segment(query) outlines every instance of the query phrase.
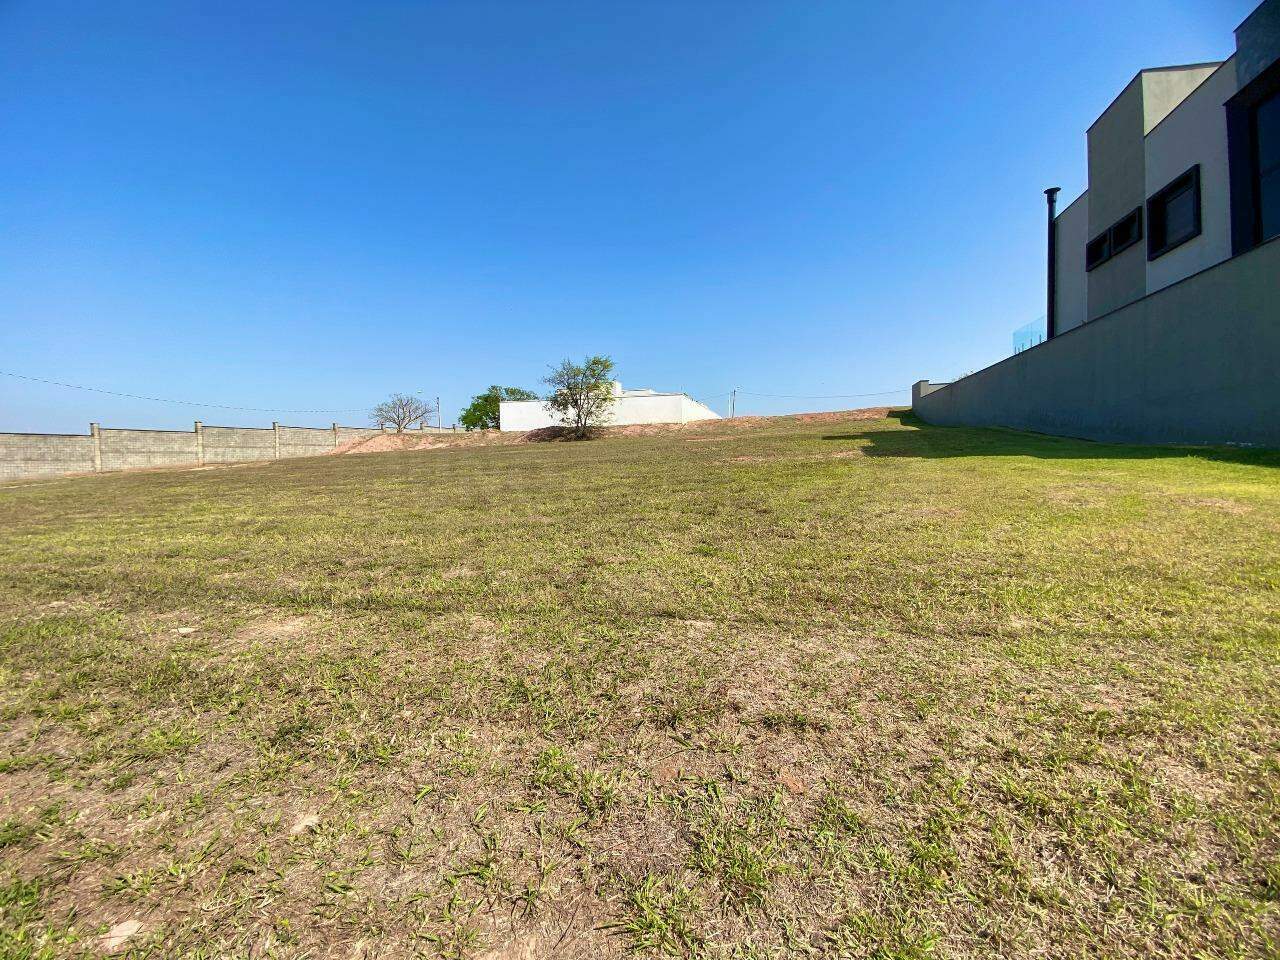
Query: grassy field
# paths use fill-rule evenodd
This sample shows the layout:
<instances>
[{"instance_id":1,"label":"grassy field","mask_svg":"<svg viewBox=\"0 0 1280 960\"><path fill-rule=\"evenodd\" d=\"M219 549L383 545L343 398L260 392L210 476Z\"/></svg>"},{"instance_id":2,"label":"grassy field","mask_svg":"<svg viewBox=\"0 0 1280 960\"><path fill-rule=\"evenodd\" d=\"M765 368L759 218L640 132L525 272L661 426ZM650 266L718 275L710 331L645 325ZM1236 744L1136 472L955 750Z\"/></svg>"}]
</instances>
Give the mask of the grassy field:
<instances>
[{"instance_id":1,"label":"grassy field","mask_svg":"<svg viewBox=\"0 0 1280 960\"><path fill-rule=\"evenodd\" d=\"M650 437L302 460L215 470L92 477L0 487L0 958L96 955L117 924L140 924L120 949L138 957L607 957L628 954L731 958L1266 957L1280 949L1280 455L1112 447L1004 432L930 428L910 419L796 421Z\"/></svg>"}]
</instances>

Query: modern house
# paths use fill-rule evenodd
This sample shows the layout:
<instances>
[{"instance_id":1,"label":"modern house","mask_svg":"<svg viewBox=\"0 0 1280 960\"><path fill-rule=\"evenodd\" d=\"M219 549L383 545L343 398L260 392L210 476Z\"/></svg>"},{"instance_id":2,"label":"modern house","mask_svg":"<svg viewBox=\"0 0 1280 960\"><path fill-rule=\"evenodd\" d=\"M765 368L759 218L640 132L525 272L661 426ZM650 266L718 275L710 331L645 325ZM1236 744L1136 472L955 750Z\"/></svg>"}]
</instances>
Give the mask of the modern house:
<instances>
[{"instance_id":1,"label":"modern house","mask_svg":"<svg viewBox=\"0 0 1280 960\"><path fill-rule=\"evenodd\" d=\"M721 419L719 414L683 393L664 393L646 389L625 390L616 380L613 384L613 402L611 406L609 424L615 426L643 424L681 424L694 421ZM500 429L504 431L526 431L560 425L562 421L557 413L549 408L544 401L501 401L499 405Z\"/></svg>"},{"instance_id":2,"label":"modern house","mask_svg":"<svg viewBox=\"0 0 1280 960\"><path fill-rule=\"evenodd\" d=\"M1056 188L1049 188L1047 335L1044 342L948 386L921 381L913 393L913 406L924 419L939 423L1008 426L1091 438L1153 442L1237 442L1280 446L1280 126L1280 0L1265 0L1235 31L1235 53L1223 61L1140 70L1087 131L1088 190L1056 214Z\"/></svg>"}]
</instances>

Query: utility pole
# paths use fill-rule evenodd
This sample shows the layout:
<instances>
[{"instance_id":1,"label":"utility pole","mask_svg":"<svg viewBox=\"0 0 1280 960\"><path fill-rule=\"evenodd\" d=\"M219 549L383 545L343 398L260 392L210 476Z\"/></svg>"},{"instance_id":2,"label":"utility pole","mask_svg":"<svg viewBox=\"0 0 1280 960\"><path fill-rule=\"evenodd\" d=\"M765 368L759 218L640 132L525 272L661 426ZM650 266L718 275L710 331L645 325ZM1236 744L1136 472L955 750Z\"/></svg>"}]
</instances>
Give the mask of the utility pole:
<instances>
[{"instance_id":1,"label":"utility pole","mask_svg":"<svg viewBox=\"0 0 1280 960\"><path fill-rule=\"evenodd\" d=\"M730 419L735 418L736 394L736 388L732 388L730 396Z\"/></svg>"},{"instance_id":2,"label":"utility pole","mask_svg":"<svg viewBox=\"0 0 1280 960\"><path fill-rule=\"evenodd\" d=\"M439 396L436 397L437 413L437 423L438 429L442 430L442 413Z\"/></svg>"}]
</instances>

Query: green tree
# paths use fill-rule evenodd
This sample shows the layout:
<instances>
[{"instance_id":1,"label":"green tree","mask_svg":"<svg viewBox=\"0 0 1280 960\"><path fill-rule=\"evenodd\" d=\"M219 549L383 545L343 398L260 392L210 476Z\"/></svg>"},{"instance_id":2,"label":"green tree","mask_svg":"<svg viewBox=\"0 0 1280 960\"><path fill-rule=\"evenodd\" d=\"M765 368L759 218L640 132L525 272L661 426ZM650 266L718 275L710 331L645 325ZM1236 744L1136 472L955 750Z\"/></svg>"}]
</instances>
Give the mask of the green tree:
<instances>
[{"instance_id":1,"label":"green tree","mask_svg":"<svg viewBox=\"0 0 1280 960\"><path fill-rule=\"evenodd\" d=\"M559 414L563 423L572 430L575 438L580 439L586 437L590 428L606 424L614 398L612 390L613 361L606 356L594 356L585 359L582 365L576 365L566 358L543 380L552 390L546 404Z\"/></svg>"},{"instance_id":2,"label":"green tree","mask_svg":"<svg viewBox=\"0 0 1280 960\"><path fill-rule=\"evenodd\" d=\"M459 422L467 431L482 429L496 429L500 426L499 413L499 402L504 401L526 401L540 399L535 393L518 387L505 387L493 385L485 392L474 397L471 403L460 415Z\"/></svg>"}]
</instances>

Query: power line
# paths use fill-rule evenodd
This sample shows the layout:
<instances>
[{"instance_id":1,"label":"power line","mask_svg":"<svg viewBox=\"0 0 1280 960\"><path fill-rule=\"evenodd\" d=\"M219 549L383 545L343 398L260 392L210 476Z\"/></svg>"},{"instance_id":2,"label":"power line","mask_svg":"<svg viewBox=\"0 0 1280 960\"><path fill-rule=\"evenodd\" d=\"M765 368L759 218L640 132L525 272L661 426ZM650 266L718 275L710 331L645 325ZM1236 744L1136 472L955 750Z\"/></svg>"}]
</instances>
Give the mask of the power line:
<instances>
[{"instance_id":1,"label":"power line","mask_svg":"<svg viewBox=\"0 0 1280 960\"><path fill-rule=\"evenodd\" d=\"M246 412L303 414L330 414L367 412L362 408L334 409L302 409L262 408L211 403L140 395L19 374L13 372L0 370L0 375L31 382L36 382L89 392L151 402L175 404L201 408L219 409ZM907 391L909 387L892 390L854 394L810 395L777 394L749 391L738 389L736 393L748 396L773 399L821 400L838 399L856 399L886 396ZM706 402L730 397L733 391L703 398L696 402Z\"/></svg>"},{"instance_id":2,"label":"power line","mask_svg":"<svg viewBox=\"0 0 1280 960\"><path fill-rule=\"evenodd\" d=\"M327 414L368 412L361 408L335 410L325 409L296 409L258 408L144 396L99 388L73 384L0 370L0 375L22 380L60 386L72 389L152 402L167 403L198 407L249 412L305 414Z\"/></svg>"}]
</instances>

